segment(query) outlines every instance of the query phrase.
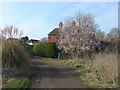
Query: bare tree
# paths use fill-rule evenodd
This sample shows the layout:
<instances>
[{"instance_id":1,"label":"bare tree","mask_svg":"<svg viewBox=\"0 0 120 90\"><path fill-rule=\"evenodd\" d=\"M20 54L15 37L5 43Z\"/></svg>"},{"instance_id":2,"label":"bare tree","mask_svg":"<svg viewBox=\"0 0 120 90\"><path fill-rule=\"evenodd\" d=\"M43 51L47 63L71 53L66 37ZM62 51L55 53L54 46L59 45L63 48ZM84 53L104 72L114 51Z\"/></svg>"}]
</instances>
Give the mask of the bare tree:
<instances>
[{"instance_id":1,"label":"bare tree","mask_svg":"<svg viewBox=\"0 0 120 90\"><path fill-rule=\"evenodd\" d=\"M117 50L118 45L120 41L118 35L119 29L117 28L112 28L110 32L107 34L106 38L110 44L111 44L115 51L116 50Z\"/></svg>"},{"instance_id":2,"label":"bare tree","mask_svg":"<svg viewBox=\"0 0 120 90\"><path fill-rule=\"evenodd\" d=\"M108 42L109 41L113 39L117 40L118 38L118 28L112 28L111 30L107 35Z\"/></svg>"},{"instance_id":3,"label":"bare tree","mask_svg":"<svg viewBox=\"0 0 120 90\"><path fill-rule=\"evenodd\" d=\"M71 20L66 20L64 26L60 28L59 32L61 37L61 40L60 40L58 48L63 50L64 52L69 53L73 52L77 54L78 56L79 57L82 51L83 52L87 50L93 50L96 45L97 40L96 39L96 30L98 29L98 25L95 22L94 17L89 14L86 14L82 12L78 12L75 19L73 20L75 21Z\"/></svg>"},{"instance_id":4,"label":"bare tree","mask_svg":"<svg viewBox=\"0 0 120 90\"><path fill-rule=\"evenodd\" d=\"M106 33L100 30L99 29L96 33L96 36L99 41L104 41L106 39L105 34Z\"/></svg>"}]
</instances>

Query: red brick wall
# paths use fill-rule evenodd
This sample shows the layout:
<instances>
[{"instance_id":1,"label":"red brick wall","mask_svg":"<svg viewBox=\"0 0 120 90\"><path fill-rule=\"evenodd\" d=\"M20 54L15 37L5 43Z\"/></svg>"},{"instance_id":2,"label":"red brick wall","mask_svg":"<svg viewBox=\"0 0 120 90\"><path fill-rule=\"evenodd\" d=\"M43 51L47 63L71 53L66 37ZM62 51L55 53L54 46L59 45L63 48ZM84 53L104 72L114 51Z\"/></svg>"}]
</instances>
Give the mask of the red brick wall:
<instances>
[{"instance_id":1,"label":"red brick wall","mask_svg":"<svg viewBox=\"0 0 120 90\"><path fill-rule=\"evenodd\" d=\"M57 42L59 40L56 38L60 36L58 35L51 35L50 37L49 35L48 41L51 42Z\"/></svg>"}]
</instances>

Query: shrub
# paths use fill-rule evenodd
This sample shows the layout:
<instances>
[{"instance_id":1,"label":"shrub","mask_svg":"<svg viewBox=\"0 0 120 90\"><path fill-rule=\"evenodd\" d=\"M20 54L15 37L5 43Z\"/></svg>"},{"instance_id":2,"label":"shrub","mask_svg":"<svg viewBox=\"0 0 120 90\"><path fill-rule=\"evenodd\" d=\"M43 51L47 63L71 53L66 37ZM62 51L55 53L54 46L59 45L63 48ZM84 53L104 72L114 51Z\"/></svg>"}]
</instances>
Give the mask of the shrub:
<instances>
[{"instance_id":1,"label":"shrub","mask_svg":"<svg viewBox=\"0 0 120 90\"><path fill-rule=\"evenodd\" d=\"M17 69L23 67L27 67L28 66L28 62L27 61L29 56L28 55L25 51L23 47L21 46L23 45L18 44L20 43L15 40L5 40L4 42L3 40L2 47L2 63L3 67L5 67L13 69Z\"/></svg>"},{"instance_id":2,"label":"shrub","mask_svg":"<svg viewBox=\"0 0 120 90\"><path fill-rule=\"evenodd\" d=\"M34 54L35 55L43 57L49 57L53 58L57 57L57 48L55 43L49 43L51 42L47 43L49 42L45 43L39 44L33 46L33 50Z\"/></svg>"}]
</instances>

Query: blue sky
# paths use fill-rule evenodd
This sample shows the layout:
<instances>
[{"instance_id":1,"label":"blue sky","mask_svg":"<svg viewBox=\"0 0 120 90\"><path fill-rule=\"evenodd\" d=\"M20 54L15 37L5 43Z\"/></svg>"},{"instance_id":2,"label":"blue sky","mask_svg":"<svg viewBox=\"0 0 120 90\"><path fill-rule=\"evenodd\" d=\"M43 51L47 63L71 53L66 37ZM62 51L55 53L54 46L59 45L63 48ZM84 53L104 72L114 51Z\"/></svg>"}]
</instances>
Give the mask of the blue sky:
<instances>
[{"instance_id":1,"label":"blue sky","mask_svg":"<svg viewBox=\"0 0 120 90\"><path fill-rule=\"evenodd\" d=\"M111 28L116 27L118 27L118 3L116 2L43 2L45 3L39 2L7 2L5 3L1 2L0 5L0 29L4 28L7 25L14 25L24 32L24 36L26 36L26 34L29 38L36 39L40 39L47 36L47 34L55 28L59 26L58 25L60 21L64 21L65 18L70 17L74 17L77 12L81 10L91 14L94 16L95 16L96 23L100 26L101 31L103 31L107 33L109 32Z\"/></svg>"}]
</instances>

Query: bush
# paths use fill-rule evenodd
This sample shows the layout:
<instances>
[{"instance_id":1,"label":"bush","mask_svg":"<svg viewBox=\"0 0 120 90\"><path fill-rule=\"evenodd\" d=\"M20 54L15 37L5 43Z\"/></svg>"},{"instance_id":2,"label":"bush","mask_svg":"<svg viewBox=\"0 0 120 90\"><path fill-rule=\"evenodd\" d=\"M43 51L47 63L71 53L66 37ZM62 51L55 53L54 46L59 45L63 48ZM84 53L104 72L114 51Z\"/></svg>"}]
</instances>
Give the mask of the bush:
<instances>
[{"instance_id":1,"label":"bush","mask_svg":"<svg viewBox=\"0 0 120 90\"><path fill-rule=\"evenodd\" d=\"M15 40L5 40L4 42L3 40L2 47L2 63L3 67L5 67L13 69L17 69L22 67L25 68L23 67L28 67L28 62L27 61L29 56L28 55L25 51L21 44Z\"/></svg>"},{"instance_id":2,"label":"bush","mask_svg":"<svg viewBox=\"0 0 120 90\"><path fill-rule=\"evenodd\" d=\"M58 51L55 43L52 43L48 42L46 43L38 44L33 46L33 50L34 54L35 55L39 56L44 57L56 58L57 56Z\"/></svg>"}]
</instances>

